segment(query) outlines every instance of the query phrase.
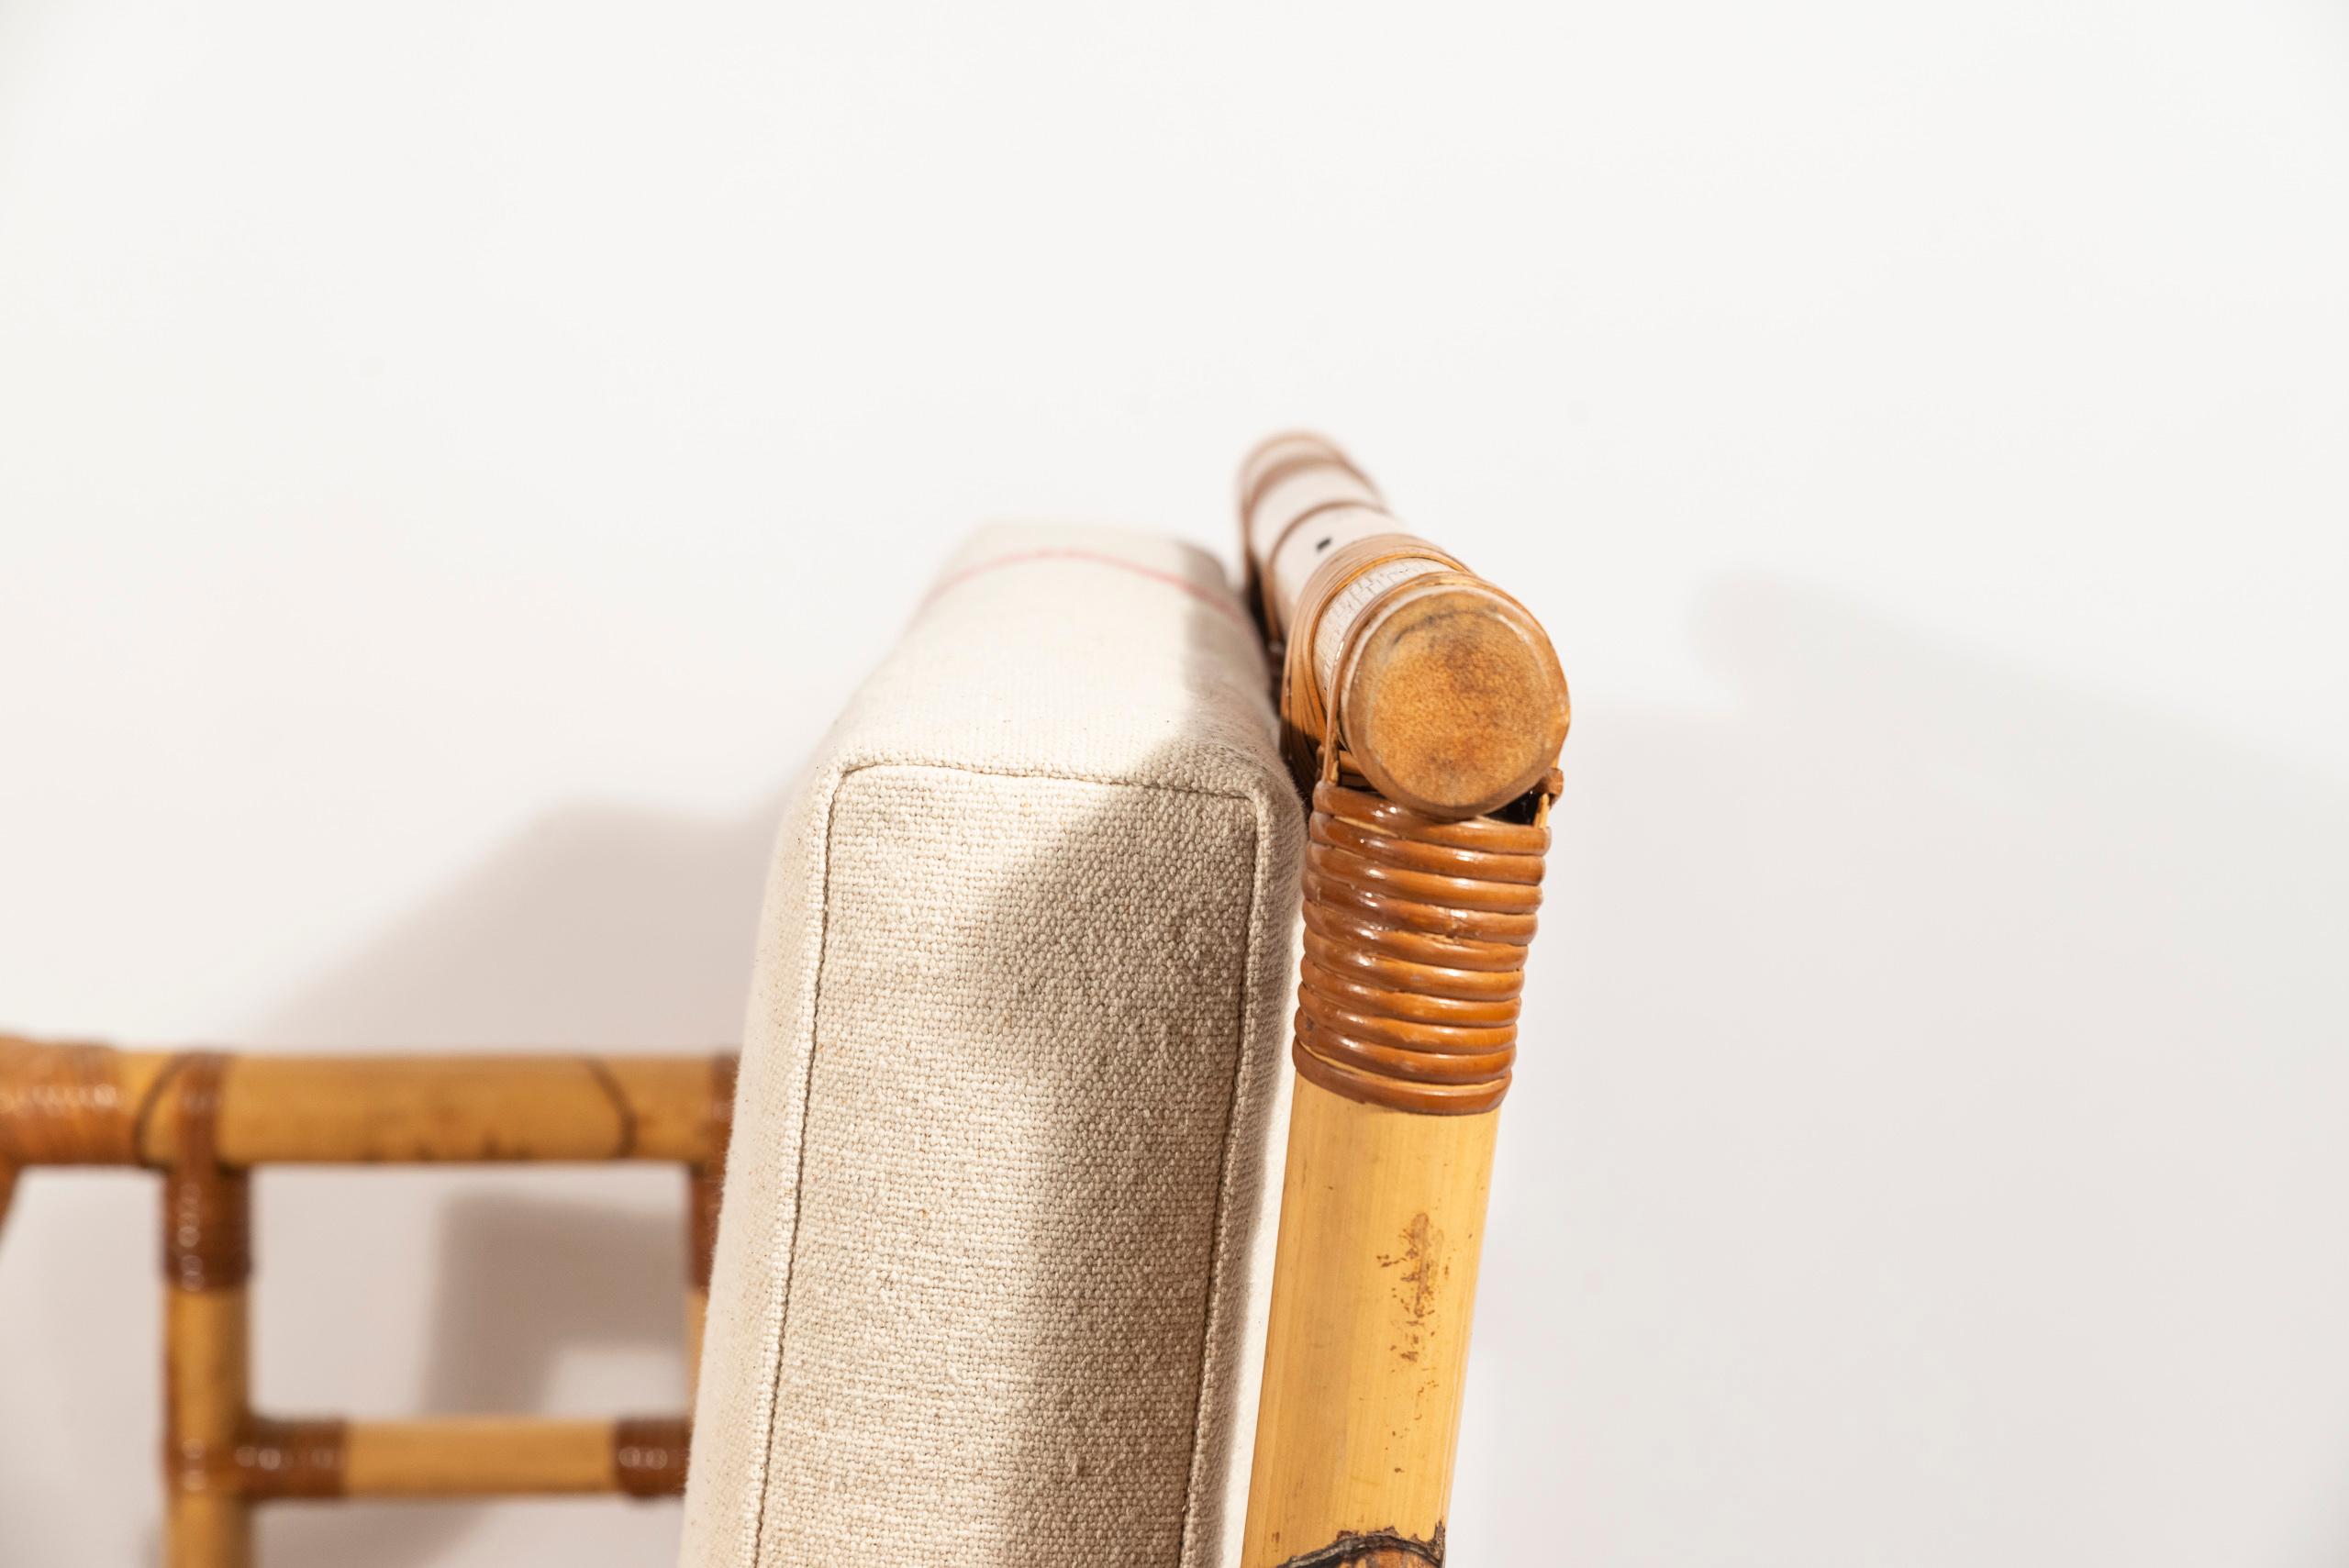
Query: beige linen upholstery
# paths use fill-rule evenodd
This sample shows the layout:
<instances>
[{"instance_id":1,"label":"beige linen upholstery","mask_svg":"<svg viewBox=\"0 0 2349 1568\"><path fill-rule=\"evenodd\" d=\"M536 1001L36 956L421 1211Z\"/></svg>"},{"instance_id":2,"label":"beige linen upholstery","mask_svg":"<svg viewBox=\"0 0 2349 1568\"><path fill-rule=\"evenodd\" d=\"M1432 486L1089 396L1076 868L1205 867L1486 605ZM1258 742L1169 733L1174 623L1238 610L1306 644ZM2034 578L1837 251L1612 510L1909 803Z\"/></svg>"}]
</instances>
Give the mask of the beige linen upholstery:
<instances>
[{"instance_id":1,"label":"beige linen upholstery","mask_svg":"<svg viewBox=\"0 0 2349 1568\"><path fill-rule=\"evenodd\" d=\"M1246 1373L1268 1135L1282 1073L1301 813L1277 759L1262 651L1219 566L1187 545L1100 528L996 527L977 534L948 567L896 648L831 732L785 817L762 920L696 1415L683 1559L685 1568L1212 1566L1239 1531L1225 1494L1252 1381Z\"/></svg>"}]
</instances>

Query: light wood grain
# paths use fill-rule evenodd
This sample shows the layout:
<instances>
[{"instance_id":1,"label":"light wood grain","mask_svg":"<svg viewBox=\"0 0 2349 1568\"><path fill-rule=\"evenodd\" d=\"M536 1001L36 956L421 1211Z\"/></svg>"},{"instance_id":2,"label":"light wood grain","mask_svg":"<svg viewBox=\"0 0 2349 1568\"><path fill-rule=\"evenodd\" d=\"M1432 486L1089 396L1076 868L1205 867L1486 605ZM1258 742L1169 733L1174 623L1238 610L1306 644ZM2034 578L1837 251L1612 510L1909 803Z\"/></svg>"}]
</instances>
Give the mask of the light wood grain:
<instances>
[{"instance_id":1,"label":"light wood grain","mask_svg":"<svg viewBox=\"0 0 2349 1568\"><path fill-rule=\"evenodd\" d=\"M587 1057L551 1053L478 1054L406 1053L396 1055L250 1055L233 1058L223 1085L217 1136L219 1159L236 1167L273 1163L368 1163L651 1161L697 1163L709 1156L712 1140L709 1062L702 1056ZM139 1151L145 1163L166 1164L175 1157L177 1130L171 1118L157 1117L143 1124ZM151 1053L123 1052L120 1070L127 1087L150 1084L171 1058Z\"/></svg>"},{"instance_id":2,"label":"light wood grain","mask_svg":"<svg viewBox=\"0 0 2349 1568\"><path fill-rule=\"evenodd\" d=\"M1433 1540L1447 1515L1497 1112L1465 1117L1421 1116L1361 1104L1300 1080L1293 1111L1242 1568L1272 1568L1352 1533L1390 1528L1413 1540Z\"/></svg>"},{"instance_id":3,"label":"light wood grain","mask_svg":"<svg viewBox=\"0 0 2349 1568\"><path fill-rule=\"evenodd\" d=\"M249 1568L252 1557L250 1507L236 1472L236 1448L248 1411L250 1340L248 1293L240 1286L211 1291L165 1290L167 1555L171 1568Z\"/></svg>"},{"instance_id":4,"label":"light wood grain","mask_svg":"<svg viewBox=\"0 0 2349 1568\"><path fill-rule=\"evenodd\" d=\"M688 1288L685 1307L687 1407L690 1415L696 1400L706 1336L708 1307L708 1294L706 1286L696 1285Z\"/></svg>"},{"instance_id":5,"label":"light wood grain","mask_svg":"<svg viewBox=\"0 0 2349 1568\"><path fill-rule=\"evenodd\" d=\"M614 1463L615 1423L608 1420L562 1421L498 1418L351 1422L346 1429L343 1475L344 1494L351 1496L430 1496L595 1494L618 1490Z\"/></svg>"}]
</instances>

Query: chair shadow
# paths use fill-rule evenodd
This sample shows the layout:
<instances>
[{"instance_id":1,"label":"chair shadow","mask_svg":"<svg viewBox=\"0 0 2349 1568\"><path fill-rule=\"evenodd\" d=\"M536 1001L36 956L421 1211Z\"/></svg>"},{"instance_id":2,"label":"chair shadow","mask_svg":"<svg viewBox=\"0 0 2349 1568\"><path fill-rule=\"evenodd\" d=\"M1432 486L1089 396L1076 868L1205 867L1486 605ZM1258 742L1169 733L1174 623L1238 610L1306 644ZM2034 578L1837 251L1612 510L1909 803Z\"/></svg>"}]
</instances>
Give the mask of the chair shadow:
<instances>
[{"instance_id":1,"label":"chair shadow","mask_svg":"<svg viewBox=\"0 0 2349 1568\"><path fill-rule=\"evenodd\" d=\"M2349 1552L2336 1496L2349 1388L2349 1255L2332 1244L2349 1188L2349 1055L2339 1045L2349 1006L2349 789L2337 775L1949 647L1830 595L1765 580L1728 584L1699 606L1697 637L1729 694L1717 713L1582 706L1568 750L1542 944L1530 977L1524 1051L1501 1144L1454 1539L1464 1560L1623 1562L1856 1563L2335 1562Z\"/></svg>"},{"instance_id":2,"label":"chair shadow","mask_svg":"<svg viewBox=\"0 0 2349 1568\"><path fill-rule=\"evenodd\" d=\"M684 1180L666 1167L262 1173L256 1312L257 1394L264 1407L384 1415L674 1414L686 1405L683 1355ZM737 1040L779 797L735 819L700 821L594 806L548 815L337 968L269 1014L248 1037L258 1049L534 1048L711 1051ZM551 1502L286 1504L263 1511L262 1560L386 1568L548 1562L636 1568L674 1553L674 1506L569 1499ZM419 1335L416 1273L424 1274L430 1306Z\"/></svg>"}]
</instances>

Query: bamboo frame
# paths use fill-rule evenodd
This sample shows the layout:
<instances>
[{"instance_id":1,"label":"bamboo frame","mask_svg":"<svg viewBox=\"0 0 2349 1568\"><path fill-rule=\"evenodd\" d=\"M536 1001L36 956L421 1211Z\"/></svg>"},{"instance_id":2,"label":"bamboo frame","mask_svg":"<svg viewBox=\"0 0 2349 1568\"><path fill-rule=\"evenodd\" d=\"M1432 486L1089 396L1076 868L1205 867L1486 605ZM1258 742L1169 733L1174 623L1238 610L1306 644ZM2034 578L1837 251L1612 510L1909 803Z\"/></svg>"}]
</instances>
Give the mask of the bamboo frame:
<instances>
[{"instance_id":1,"label":"bamboo frame","mask_svg":"<svg viewBox=\"0 0 2349 1568\"><path fill-rule=\"evenodd\" d=\"M1241 470L1241 520L1252 599L1280 662L1285 747L1310 801L1295 1051L1296 1084L1241 1568L1424 1568L1442 1564L1497 1118L1513 1069L1524 957L1534 930L1558 755L1570 717L1564 680L1544 632L1519 603L1396 523L1361 469L1321 438L1291 434L1260 446Z\"/></svg>"},{"instance_id":2,"label":"bamboo frame","mask_svg":"<svg viewBox=\"0 0 2349 1568\"><path fill-rule=\"evenodd\" d=\"M1284 744L1310 800L1294 1105L1241 1568L1411 1568L1442 1562L1498 1108L1511 1080L1525 951L1532 937L1569 698L1549 639L1523 606L1442 550L1401 530L1362 471L1320 438L1286 435L1260 446L1241 473L1241 517L1252 601L1279 662ZM676 1493L684 1485L688 1419L288 1421L251 1409L248 1172L266 1163L656 1161L685 1168L692 1242L684 1318L691 1366L699 1361L733 1089L732 1058L523 1055L332 1057L168 1054L0 1040L0 1219L20 1167L72 1163L140 1166L163 1173L169 1549L173 1568L249 1568L253 1507L276 1498Z\"/></svg>"},{"instance_id":3,"label":"bamboo frame","mask_svg":"<svg viewBox=\"0 0 2349 1568\"><path fill-rule=\"evenodd\" d=\"M173 1568L250 1568L254 1506L283 1498L618 1494L647 1498L682 1492L691 1429L685 1417L581 1421L506 1418L376 1422L273 1418L251 1408L250 1170L269 1163L349 1163L664 1162L685 1168L691 1244L685 1298L689 1380L697 1368L734 1083L733 1057L526 1055L271 1056L139 1052L0 1038L0 1218L17 1172L30 1165L132 1165L161 1173L164 1288L167 1558Z\"/></svg>"}]
</instances>

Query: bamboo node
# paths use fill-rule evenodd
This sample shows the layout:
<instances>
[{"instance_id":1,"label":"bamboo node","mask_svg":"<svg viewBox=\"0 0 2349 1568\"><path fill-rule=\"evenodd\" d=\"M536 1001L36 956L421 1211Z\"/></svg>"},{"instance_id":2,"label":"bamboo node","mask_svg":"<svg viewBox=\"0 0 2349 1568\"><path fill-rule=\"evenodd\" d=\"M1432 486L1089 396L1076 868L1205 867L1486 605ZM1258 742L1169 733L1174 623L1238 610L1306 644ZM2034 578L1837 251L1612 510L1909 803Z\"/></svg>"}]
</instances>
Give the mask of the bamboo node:
<instances>
[{"instance_id":1,"label":"bamboo node","mask_svg":"<svg viewBox=\"0 0 2349 1568\"><path fill-rule=\"evenodd\" d=\"M196 1293L230 1289L246 1283L251 1269L249 1178L245 1173L224 1168L217 1160L217 1124L228 1057L215 1053L193 1053L180 1059L173 1100L178 1139L176 1155L163 1180L163 1264L166 1282L178 1291Z\"/></svg>"},{"instance_id":2,"label":"bamboo node","mask_svg":"<svg viewBox=\"0 0 2349 1568\"><path fill-rule=\"evenodd\" d=\"M245 1490L237 1451L228 1445L206 1443L167 1434L164 1457L165 1479L168 1489L179 1495L238 1496Z\"/></svg>"},{"instance_id":3,"label":"bamboo node","mask_svg":"<svg viewBox=\"0 0 2349 1568\"><path fill-rule=\"evenodd\" d=\"M1414 1564L1443 1568L1445 1527L1440 1522L1428 1540L1408 1537L1395 1529L1344 1534L1327 1546L1288 1559L1279 1568L1408 1568Z\"/></svg>"},{"instance_id":4,"label":"bamboo node","mask_svg":"<svg viewBox=\"0 0 2349 1568\"><path fill-rule=\"evenodd\" d=\"M685 1487L690 1441L690 1423L674 1418L629 1418L615 1423L613 1438L613 1470L619 1492L633 1497L647 1498L681 1495Z\"/></svg>"},{"instance_id":5,"label":"bamboo node","mask_svg":"<svg viewBox=\"0 0 2349 1568\"><path fill-rule=\"evenodd\" d=\"M235 1452L235 1467L247 1493L258 1498L317 1498L344 1495L347 1422L338 1419L290 1420L250 1418L240 1433Z\"/></svg>"}]
</instances>

